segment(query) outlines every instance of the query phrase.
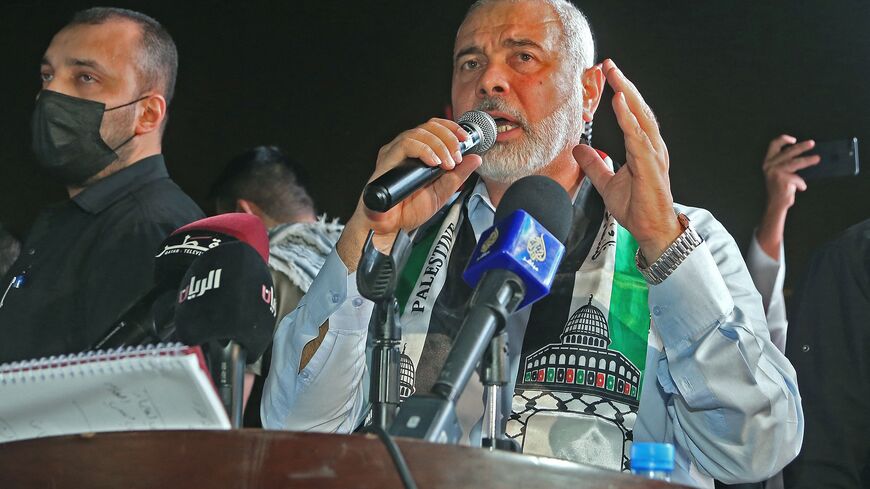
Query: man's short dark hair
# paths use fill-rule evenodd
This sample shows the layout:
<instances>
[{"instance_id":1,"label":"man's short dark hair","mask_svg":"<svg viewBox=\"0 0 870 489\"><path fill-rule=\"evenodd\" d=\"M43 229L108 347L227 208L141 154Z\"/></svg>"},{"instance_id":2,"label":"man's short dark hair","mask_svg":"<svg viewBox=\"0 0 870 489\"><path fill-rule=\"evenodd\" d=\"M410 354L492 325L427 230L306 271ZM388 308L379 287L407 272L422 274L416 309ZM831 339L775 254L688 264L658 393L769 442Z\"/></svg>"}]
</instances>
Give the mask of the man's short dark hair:
<instances>
[{"instance_id":1,"label":"man's short dark hair","mask_svg":"<svg viewBox=\"0 0 870 489\"><path fill-rule=\"evenodd\" d=\"M127 9L108 7L94 7L76 12L66 27L81 25L100 25L112 20L125 20L133 22L140 28L140 53L138 66L140 89L144 91L156 88L162 89L162 93L168 106L174 95L178 64L178 54L176 46L172 38L164 27L157 21L151 17L142 13Z\"/></svg>"},{"instance_id":2,"label":"man's short dark hair","mask_svg":"<svg viewBox=\"0 0 870 489\"><path fill-rule=\"evenodd\" d=\"M315 213L313 202L304 187L305 173L298 164L292 161L276 146L259 146L248 150L233 158L219 176L212 186L210 194L219 212L235 209L237 199L244 199L254 203L271 218L280 222L292 222L300 216Z\"/></svg>"},{"instance_id":3,"label":"man's short dark hair","mask_svg":"<svg viewBox=\"0 0 870 489\"><path fill-rule=\"evenodd\" d=\"M18 258L20 251L20 242L0 225L0 278L2 278Z\"/></svg>"}]
</instances>

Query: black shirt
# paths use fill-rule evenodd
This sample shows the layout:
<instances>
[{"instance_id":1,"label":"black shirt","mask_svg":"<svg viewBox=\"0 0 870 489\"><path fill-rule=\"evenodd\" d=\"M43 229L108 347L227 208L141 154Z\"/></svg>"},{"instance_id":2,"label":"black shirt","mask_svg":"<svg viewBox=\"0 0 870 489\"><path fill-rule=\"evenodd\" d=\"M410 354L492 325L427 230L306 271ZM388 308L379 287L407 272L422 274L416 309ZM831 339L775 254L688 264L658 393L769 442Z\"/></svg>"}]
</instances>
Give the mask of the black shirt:
<instances>
[{"instance_id":1,"label":"black shirt","mask_svg":"<svg viewBox=\"0 0 870 489\"><path fill-rule=\"evenodd\" d=\"M805 427L801 453L783 472L786 488L870 488L870 218L846 231L841 237L825 245L813 255L801 286L793 300L794 309L790 310L786 355L794 365L802 399Z\"/></svg>"},{"instance_id":2,"label":"black shirt","mask_svg":"<svg viewBox=\"0 0 870 489\"><path fill-rule=\"evenodd\" d=\"M0 363L81 351L93 344L118 317L152 287L153 263L160 244L169 233L183 225L203 217L202 211L168 176L162 154L144 159L93 184L68 201L49 207L36 220L17 260L0 284Z\"/></svg>"}]
</instances>

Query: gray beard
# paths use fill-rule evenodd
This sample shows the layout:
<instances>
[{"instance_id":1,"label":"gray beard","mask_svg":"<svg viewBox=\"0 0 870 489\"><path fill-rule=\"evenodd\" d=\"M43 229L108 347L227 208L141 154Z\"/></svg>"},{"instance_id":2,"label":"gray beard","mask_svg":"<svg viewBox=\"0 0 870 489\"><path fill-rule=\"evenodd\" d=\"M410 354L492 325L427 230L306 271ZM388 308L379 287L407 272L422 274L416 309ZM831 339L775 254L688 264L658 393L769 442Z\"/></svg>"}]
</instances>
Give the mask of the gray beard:
<instances>
[{"instance_id":1,"label":"gray beard","mask_svg":"<svg viewBox=\"0 0 870 489\"><path fill-rule=\"evenodd\" d=\"M572 147L578 143L583 130L582 115L582 92L574 91L568 99L546 118L532 125L515 109L499 98L488 98L478 105L477 110L498 110L511 115L524 132L525 137L515 141L505 142L496 142L494 146L482 156L482 165L477 169L477 173L487 179L510 184L523 177L535 174L552 162L560 152L570 145Z\"/></svg>"}]
</instances>

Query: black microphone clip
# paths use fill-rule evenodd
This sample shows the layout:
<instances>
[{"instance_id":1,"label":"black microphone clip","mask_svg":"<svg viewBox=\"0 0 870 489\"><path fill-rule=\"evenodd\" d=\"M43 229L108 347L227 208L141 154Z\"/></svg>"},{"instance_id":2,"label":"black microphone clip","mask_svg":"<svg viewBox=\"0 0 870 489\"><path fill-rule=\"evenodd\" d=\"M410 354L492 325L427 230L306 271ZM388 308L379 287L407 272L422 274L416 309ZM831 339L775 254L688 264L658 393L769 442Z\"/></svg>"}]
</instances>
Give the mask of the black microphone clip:
<instances>
[{"instance_id":1,"label":"black microphone clip","mask_svg":"<svg viewBox=\"0 0 870 489\"><path fill-rule=\"evenodd\" d=\"M357 272L357 286L361 295L375 303L369 326L370 333L373 339L370 397L372 401L372 424L386 430L392 422L399 407L400 361L401 354L399 347L402 338L399 317L399 305L395 296L399 275L409 255L411 239L404 231L399 231L389 256L376 249L373 243L374 232L370 231L363 249Z\"/></svg>"}]
</instances>

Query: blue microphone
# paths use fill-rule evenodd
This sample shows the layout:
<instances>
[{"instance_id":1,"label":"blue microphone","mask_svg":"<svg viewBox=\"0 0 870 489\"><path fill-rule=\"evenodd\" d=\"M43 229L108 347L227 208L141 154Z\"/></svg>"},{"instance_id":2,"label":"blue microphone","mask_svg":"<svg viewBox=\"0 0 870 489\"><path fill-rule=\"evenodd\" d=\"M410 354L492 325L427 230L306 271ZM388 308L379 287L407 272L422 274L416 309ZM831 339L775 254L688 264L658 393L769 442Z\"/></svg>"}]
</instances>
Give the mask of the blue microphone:
<instances>
[{"instance_id":1,"label":"blue microphone","mask_svg":"<svg viewBox=\"0 0 870 489\"><path fill-rule=\"evenodd\" d=\"M463 275L465 280L474 287L468 310L449 354L433 388L433 392L453 402L457 399L494 334L503 328L509 315L518 309L547 295L564 253L564 242L572 225L573 207L566 191L556 181L544 176L535 175L521 178L510 186L503 196L494 218L495 225L483 233Z\"/></svg>"},{"instance_id":2,"label":"blue microphone","mask_svg":"<svg viewBox=\"0 0 870 489\"><path fill-rule=\"evenodd\" d=\"M508 317L520 307L533 303L548 293L565 251L563 243L571 228L573 207L565 190L552 179L541 176L530 176L516 181L506 192L496 213L494 226L483 233L462 277L474 288L467 312L454 342L430 394L414 395L405 400L389 430L391 435L412 437L434 442L449 443L459 441L459 429L454 406L494 335L504 327Z\"/></svg>"}]
</instances>

